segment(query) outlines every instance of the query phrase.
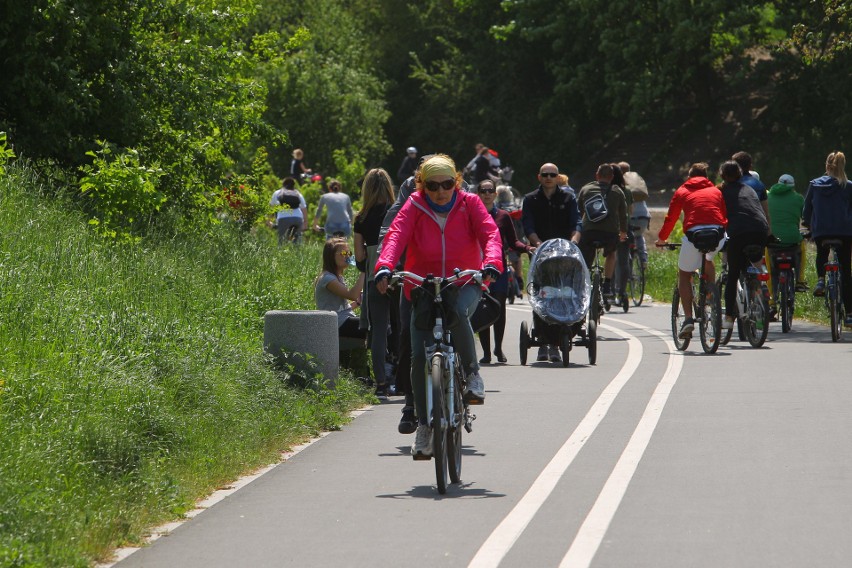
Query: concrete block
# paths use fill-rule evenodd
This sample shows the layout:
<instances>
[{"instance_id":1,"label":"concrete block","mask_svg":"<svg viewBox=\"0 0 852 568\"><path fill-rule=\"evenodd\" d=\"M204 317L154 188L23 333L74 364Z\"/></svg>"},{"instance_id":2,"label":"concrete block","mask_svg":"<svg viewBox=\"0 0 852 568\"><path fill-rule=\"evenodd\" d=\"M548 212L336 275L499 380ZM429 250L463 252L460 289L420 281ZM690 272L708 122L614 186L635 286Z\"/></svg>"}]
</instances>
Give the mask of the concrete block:
<instances>
[{"instance_id":1,"label":"concrete block","mask_svg":"<svg viewBox=\"0 0 852 568\"><path fill-rule=\"evenodd\" d=\"M308 310L271 310L264 315L264 350L274 356L280 356L282 349L294 353L308 353L312 355L326 381L333 385L337 380L339 368L339 349L337 315L330 311Z\"/></svg>"}]
</instances>

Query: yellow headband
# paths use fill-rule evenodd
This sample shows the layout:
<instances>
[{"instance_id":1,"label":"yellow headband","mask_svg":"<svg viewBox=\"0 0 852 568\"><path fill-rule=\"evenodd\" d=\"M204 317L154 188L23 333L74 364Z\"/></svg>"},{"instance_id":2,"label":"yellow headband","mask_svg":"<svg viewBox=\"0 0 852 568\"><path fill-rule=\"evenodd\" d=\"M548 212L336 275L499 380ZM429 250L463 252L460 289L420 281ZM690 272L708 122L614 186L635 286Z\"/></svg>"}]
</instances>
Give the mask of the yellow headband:
<instances>
[{"instance_id":1,"label":"yellow headband","mask_svg":"<svg viewBox=\"0 0 852 568\"><path fill-rule=\"evenodd\" d=\"M447 156L438 155L427 160L422 164L420 169L421 175L421 180L426 181L437 176L446 176L454 178L456 174L454 162Z\"/></svg>"}]
</instances>

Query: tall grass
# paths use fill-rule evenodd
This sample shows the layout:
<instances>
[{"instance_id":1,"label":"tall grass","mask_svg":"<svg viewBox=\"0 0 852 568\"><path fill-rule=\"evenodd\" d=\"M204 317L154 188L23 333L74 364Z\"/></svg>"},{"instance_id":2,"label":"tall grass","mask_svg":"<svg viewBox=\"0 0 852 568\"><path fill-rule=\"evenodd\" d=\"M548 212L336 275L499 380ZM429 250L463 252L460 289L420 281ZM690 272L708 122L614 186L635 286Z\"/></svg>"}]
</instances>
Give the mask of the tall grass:
<instances>
[{"instance_id":1,"label":"tall grass","mask_svg":"<svg viewBox=\"0 0 852 568\"><path fill-rule=\"evenodd\" d=\"M333 392L275 369L262 353L262 316L266 310L313 308L312 285L320 264L318 246L284 250L221 226L189 235L159 234L138 245L115 245L96 238L73 207L40 182L27 166L13 166L0 180L0 371L0 566L86 566L120 544L137 542L148 527L185 512L195 500L243 472L275 460L279 451L321 430L339 427L366 395L357 382L344 377ZM315 385L309 389L294 386L295 382Z\"/></svg>"}]
</instances>

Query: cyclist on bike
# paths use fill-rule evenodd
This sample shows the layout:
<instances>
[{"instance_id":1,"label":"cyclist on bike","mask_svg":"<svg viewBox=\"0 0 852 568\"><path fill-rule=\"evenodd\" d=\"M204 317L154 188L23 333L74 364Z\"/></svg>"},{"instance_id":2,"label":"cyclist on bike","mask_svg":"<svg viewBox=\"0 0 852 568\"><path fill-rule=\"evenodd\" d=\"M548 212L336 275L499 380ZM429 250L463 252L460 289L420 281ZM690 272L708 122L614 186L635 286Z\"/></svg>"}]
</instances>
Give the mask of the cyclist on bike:
<instances>
[{"instance_id":1,"label":"cyclist on bike","mask_svg":"<svg viewBox=\"0 0 852 568\"><path fill-rule=\"evenodd\" d=\"M430 274L439 278L451 276L454 269L482 268L485 284L496 280L502 271L502 243L497 226L476 194L461 191L461 174L450 157L438 154L423 162L415 177L416 190L399 210L383 242L379 258L375 266L376 289L383 294L387 291L389 275L405 252L404 269L425 276ZM468 379L464 397L469 404L482 404L485 397L483 381L479 374L473 331L469 320L481 296L481 287L460 279L458 298L454 307L459 323L453 331L454 345ZM420 310L431 310L432 305L425 303L412 305L411 324L411 381L418 424L412 449L412 456L432 456L431 432L426 411L426 347L435 342L430 330L421 330L414 325ZM411 286L406 282L402 293L411 300Z\"/></svg>"},{"instance_id":2,"label":"cyclist on bike","mask_svg":"<svg viewBox=\"0 0 852 568\"><path fill-rule=\"evenodd\" d=\"M596 252L593 242L598 241L604 243L605 266L601 292L607 297L612 297L612 280L615 269L617 243L626 240L628 215L626 199L621 188L612 184L614 173L612 164L605 163L599 166L595 175L596 180L585 185L580 189L577 198L582 216L582 233L579 246L587 266L592 267ZM596 217L592 210L601 211L594 203L602 199L606 210Z\"/></svg>"},{"instance_id":3,"label":"cyclist on bike","mask_svg":"<svg viewBox=\"0 0 852 568\"><path fill-rule=\"evenodd\" d=\"M688 172L688 179L675 192L670 202L667 214L656 241L657 246L664 246L683 210L684 215L682 244L678 260L678 289L685 317L679 333L681 340L690 337L694 329L692 278L694 271L701 267L702 255L689 238L698 229L718 229L719 241L715 250L704 255L705 273L710 283L715 280L713 259L724 243L724 228L727 223L727 212L725 202L721 192L708 177L709 165L702 162L692 164Z\"/></svg>"},{"instance_id":4,"label":"cyclist on bike","mask_svg":"<svg viewBox=\"0 0 852 568\"><path fill-rule=\"evenodd\" d=\"M778 247L792 249L797 282L803 282L802 263L799 245L803 239L800 230L804 200L802 195L795 191L795 181L792 175L785 174L779 177L778 183L771 186L768 193L768 203L771 221L770 226L771 232L778 240ZM778 295L777 284L778 275L773 255L768 254L771 264L770 268L773 297ZM799 285L796 290L802 291Z\"/></svg>"},{"instance_id":5,"label":"cyclist on bike","mask_svg":"<svg viewBox=\"0 0 852 568\"><path fill-rule=\"evenodd\" d=\"M811 181L806 194L803 215L803 224L810 229L817 246L816 257L816 266L818 281L813 294L822 297L825 293L825 264L828 258L828 250L821 245L826 239L840 239L842 243L838 251L841 275L843 298L846 313L845 326L852 326L852 203L852 183L848 180L845 172L846 158L842 152L833 152L826 158L826 174Z\"/></svg>"},{"instance_id":6,"label":"cyclist on bike","mask_svg":"<svg viewBox=\"0 0 852 568\"><path fill-rule=\"evenodd\" d=\"M769 224L764 214L762 205L756 193L752 188L741 181L743 175L739 164L732 160L722 164L719 173L723 181L721 189L727 211L727 234L728 276L725 288L725 317L722 323L722 329L732 329L736 307L737 283L741 273L746 269L748 261L743 251L749 245L759 245L762 249L766 245L769 233Z\"/></svg>"},{"instance_id":7,"label":"cyclist on bike","mask_svg":"<svg viewBox=\"0 0 852 568\"><path fill-rule=\"evenodd\" d=\"M304 197L296 188L296 180L291 177L287 177L282 180L282 186L271 195L270 206L275 208L276 214L278 237L278 245L290 240L298 245L301 241L302 232L307 230L307 207Z\"/></svg>"},{"instance_id":8,"label":"cyclist on bike","mask_svg":"<svg viewBox=\"0 0 852 568\"><path fill-rule=\"evenodd\" d=\"M524 198L522 208L522 222L524 231L531 246L538 247L544 241L556 238L560 238L578 243L580 239L580 214L574 192L569 186L559 186L559 169L554 163L546 163L541 166L538 175L539 185L537 189L527 194ZM558 345L540 345L537 361L562 362ZM534 325L543 328L545 323L533 312Z\"/></svg>"}]
</instances>

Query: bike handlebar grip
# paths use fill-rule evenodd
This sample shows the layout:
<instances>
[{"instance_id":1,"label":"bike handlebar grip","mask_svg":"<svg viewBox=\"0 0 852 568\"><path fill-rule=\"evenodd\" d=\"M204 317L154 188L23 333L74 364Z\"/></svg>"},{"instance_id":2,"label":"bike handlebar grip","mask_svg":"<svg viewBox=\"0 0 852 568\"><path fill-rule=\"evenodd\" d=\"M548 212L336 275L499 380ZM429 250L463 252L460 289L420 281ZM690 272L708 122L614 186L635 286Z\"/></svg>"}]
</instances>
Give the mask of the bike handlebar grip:
<instances>
[{"instance_id":1,"label":"bike handlebar grip","mask_svg":"<svg viewBox=\"0 0 852 568\"><path fill-rule=\"evenodd\" d=\"M383 266L374 276L374 282L378 283L379 282L392 276L392 272L387 268Z\"/></svg>"}]
</instances>

